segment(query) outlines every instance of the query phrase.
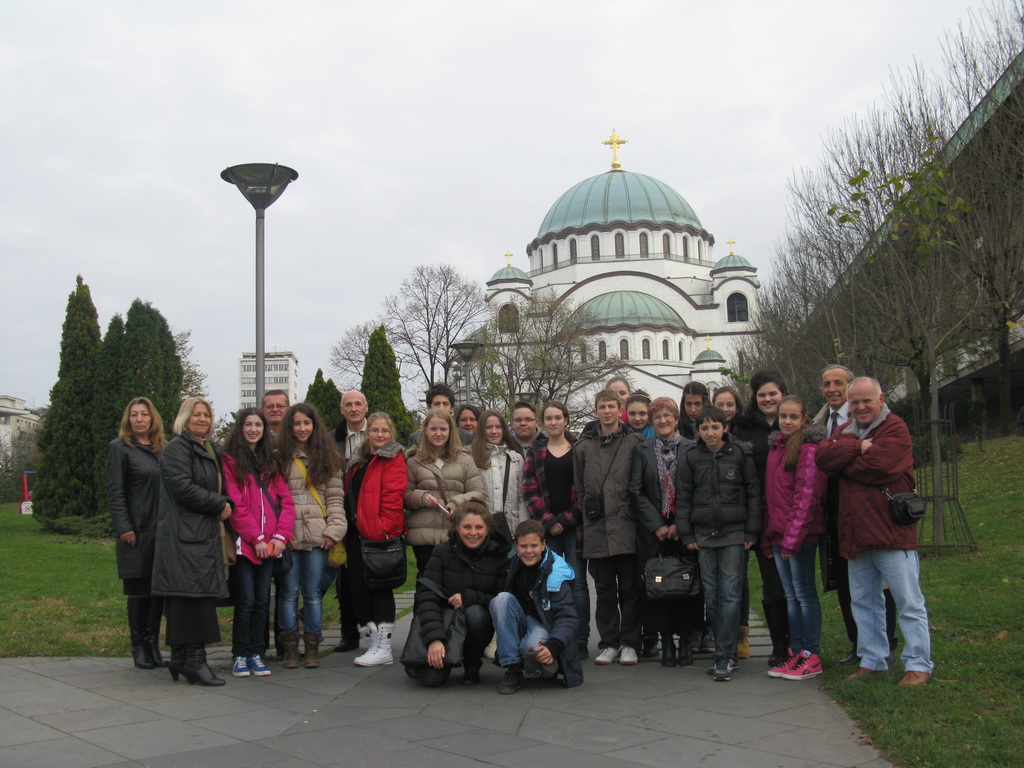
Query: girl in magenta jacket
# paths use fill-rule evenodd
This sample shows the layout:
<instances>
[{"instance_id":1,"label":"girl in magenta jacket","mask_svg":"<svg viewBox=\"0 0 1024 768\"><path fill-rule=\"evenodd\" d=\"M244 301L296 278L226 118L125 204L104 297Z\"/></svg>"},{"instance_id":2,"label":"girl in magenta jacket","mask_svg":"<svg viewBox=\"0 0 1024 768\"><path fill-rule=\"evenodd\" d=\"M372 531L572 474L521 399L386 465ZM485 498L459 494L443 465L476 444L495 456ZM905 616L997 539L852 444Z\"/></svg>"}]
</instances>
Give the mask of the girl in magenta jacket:
<instances>
[{"instance_id":1,"label":"girl in magenta jacket","mask_svg":"<svg viewBox=\"0 0 1024 768\"><path fill-rule=\"evenodd\" d=\"M237 559L231 574L235 602L232 646L233 663L232 674L236 677L271 675L262 658L274 563L282 555L291 536L295 518L294 504L272 445L272 438L265 418L259 410L249 407L239 413L226 442L223 458L226 493L236 503L231 522L237 536Z\"/></svg>"},{"instance_id":2,"label":"girl in magenta jacket","mask_svg":"<svg viewBox=\"0 0 1024 768\"><path fill-rule=\"evenodd\" d=\"M774 559L786 594L790 639L789 658L768 672L769 676L790 680L801 680L819 676L822 671L820 658L821 612L815 579L815 565L818 539L825 531L823 504L827 479L815 464L816 444L825 437L823 428L809 424L803 399L793 395L782 398L778 411L780 433L770 439L765 478L765 522L760 542L766 557Z\"/></svg>"}]
</instances>

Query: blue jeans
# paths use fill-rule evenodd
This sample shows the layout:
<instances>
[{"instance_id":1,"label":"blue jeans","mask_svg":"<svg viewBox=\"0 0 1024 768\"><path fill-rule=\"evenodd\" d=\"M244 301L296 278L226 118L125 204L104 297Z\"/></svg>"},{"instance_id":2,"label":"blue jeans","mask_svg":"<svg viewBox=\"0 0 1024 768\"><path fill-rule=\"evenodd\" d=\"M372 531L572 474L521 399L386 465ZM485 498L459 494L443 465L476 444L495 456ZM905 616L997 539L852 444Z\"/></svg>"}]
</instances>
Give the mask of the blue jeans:
<instances>
[{"instance_id":1,"label":"blue jeans","mask_svg":"<svg viewBox=\"0 0 1024 768\"><path fill-rule=\"evenodd\" d=\"M489 606L497 642L497 660L500 666L507 667L513 664L522 664L526 651L537 649L541 643L549 637L547 629L535 618L527 614L517 598L511 592L501 592L492 599Z\"/></svg>"},{"instance_id":2,"label":"blue jeans","mask_svg":"<svg viewBox=\"0 0 1024 768\"><path fill-rule=\"evenodd\" d=\"M805 542L798 555L784 560L781 546L772 546L773 557L786 594L790 641L790 647L794 653L806 650L816 654L820 654L820 647L822 615L815 580L817 542Z\"/></svg>"},{"instance_id":3,"label":"blue jeans","mask_svg":"<svg viewBox=\"0 0 1024 768\"><path fill-rule=\"evenodd\" d=\"M278 610L280 630L282 634L297 633L297 609L300 584L303 600L303 609L305 632L320 633L322 620L322 602L320 582L325 568L328 554L327 550L316 548L308 551L294 549L292 568L282 577L282 593L278 601Z\"/></svg>"},{"instance_id":4,"label":"blue jeans","mask_svg":"<svg viewBox=\"0 0 1024 768\"><path fill-rule=\"evenodd\" d=\"M887 669L886 657L889 653L882 582L887 583L896 604L899 625L904 638L904 649L901 657L906 671L932 672L934 666L930 658L930 637L927 613L919 582L920 562L915 550L875 550L860 553L856 558L848 561L852 611L858 630L857 653L861 658L861 666L875 671Z\"/></svg>"},{"instance_id":5,"label":"blue jeans","mask_svg":"<svg viewBox=\"0 0 1024 768\"><path fill-rule=\"evenodd\" d=\"M576 640L578 644L585 645L589 642L590 632L591 605L587 574L586 562L579 556L579 544L576 538L576 531L572 530L547 538L547 545L557 554L563 557L574 571L573 592L573 599L579 621Z\"/></svg>"},{"instance_id":6,"label":"blue jeans","mask_svg":"<svg viewBox=\"0 0 1024 768\"><path fill-rule=\"evenodd\" d=\"M747 552L742 544L720 547L700 547L698 551L701 580L708 621L713 628L715 637L715 659L736 659L736 648L740 619L740 608Z\"/></svg>"},{"instance_id":7,"label":"blue jeans","mask_svg":"<svg viewBox=\"0 0 1024 768\"><path fill-rule=\"evenodd\" d=\"M261 565L255 564L245 556L239 555L236 563L231 570L231 576L233 580L235 602L232 632L232 655L246 657L256 654L263 655L265 632L269 614L270 591L273 574L274 559L264 560Z\"/></svg>"}]
</instances>

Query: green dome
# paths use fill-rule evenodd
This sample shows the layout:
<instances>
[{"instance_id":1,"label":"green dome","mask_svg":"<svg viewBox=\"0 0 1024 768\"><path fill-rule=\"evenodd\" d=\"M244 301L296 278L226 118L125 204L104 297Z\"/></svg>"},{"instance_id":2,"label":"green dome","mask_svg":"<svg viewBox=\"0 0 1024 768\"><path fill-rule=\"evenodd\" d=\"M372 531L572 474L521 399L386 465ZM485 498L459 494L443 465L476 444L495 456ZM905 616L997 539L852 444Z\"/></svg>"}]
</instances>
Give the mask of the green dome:
<instances>
[{"instance_id":1,"label":"green dome","mask_svg":"<svg viewBox=\"0 0 1024 768\"><path fill-rule=\"evenodd\" d=\"M576 312L587 315L589 324L594 327L643 326L668 327L675 330L685 329L686 325L678 313L662 300L646 294L634 291L616 291L600 295L584 303Z\"/></svg>"},{"instance_id":2,"label":"green dome","mask_svg":"<svg viewBox=\"0 0 1024 768\"><path fill-rule=\"evenodd\" d=\"M630 225L645 222L653 224L671 224L703 229L699 219L685 199L669 186L651 177L641 174L618 170L594 176L578 183L563 194L549 210L539 229L538 238L570 228L583 229L593 225L606 226L615 223Z\"/></svg>"},{"instance_id":3,"label":"green dome","mask_svg":"<svg viewBox=\"0 0 1024 768\"><path fill-rule=\"evenodd\" d=\"M736 268L755 269L752 263L738 254L732 253L717 261L713 270L719 270L723 269Z\"/></svg>"},{"instance_id":4,"label":"green dome","mask_svg":"<svg viewBox=\"0 0 1024 768\"><path fill-rule=\"evenodd\" d=\"M488 283L496 281L507 280L514 280L529 281L528 277L521 269L511 266L507 266L497 271L490 279Z\"/></svg>"},{"instance_id":5,"label":"green dome","mask_svg":"<svg viewBox=\"0 0 1024 768\"><path fill-rule=\"evenodd\" d=\"M696 356L694 360L694 364L705 363L715 363L724 364L726 361L722 355L713 349L706 349Z\"/></svg>"}]
</instances>

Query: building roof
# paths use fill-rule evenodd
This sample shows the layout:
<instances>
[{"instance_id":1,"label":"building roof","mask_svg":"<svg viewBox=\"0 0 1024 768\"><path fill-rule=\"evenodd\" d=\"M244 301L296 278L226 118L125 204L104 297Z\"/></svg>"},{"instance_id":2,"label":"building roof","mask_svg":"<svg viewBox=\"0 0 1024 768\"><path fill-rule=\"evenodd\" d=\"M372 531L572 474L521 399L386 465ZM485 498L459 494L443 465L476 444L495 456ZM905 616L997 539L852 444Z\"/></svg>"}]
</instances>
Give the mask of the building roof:
<instances>
[{"instance_id":1,"label":"building roof","mask_svg":"<svg viewBox=\"0 0 1024 768\"><path fill-rule=\"evenodd\" d=\"M739 254L731 253L717 261L713 269L717 270L738 268L747 269L756 269L751 262Z\"/></svg>"},{"instance_id":2,"label":"building roof","mask_svg":"<svg viewBox=\"0 0 1024 768\"><path fill-rule=\"evenodd\" d=\"M510 266L506 266L494 273L488 281L488 285L493 282L508 280L516 280L529 282L528 276L519 268Z\"/></svg>"},{"instance_id":3,"label":"building roof","mask_svg":"<svg viewBox=\"0 0 1024 768\"><path fill-rule=\"evenodd\" d=\"M582 229L592 226L606 226L616 223L631 225L643 222L655 225L665 223L702 229L702 225L694 211L681 195L663 182L642 174L619 170L613 170L579 182L559 197L549 210L538 231L538 238L572 228Z\"/></svg>"},{"instance_id":4,"label":"building roof","mask_svg":"<svg viewBox=\"0 0 1024 768\"><path fill-rule=\"evenodd\" d=\"M727 361L721 354L714 350L709 348L698 354L694 359L694 364L705 363L719 363L723 364Z\"/></svg>"},{"instance_id":5,"label":"building roof","mask_svg":"<svg viewBox=\"0 0 1024 768\"><path fill-rule=\"evenodd\" d=\"M588 316L589 324L595 327L614 327L619 326L636 327L643 326L670 327L674 329L685 329L686 325L678 313L661 299L636 291L613 291L593 298L581 305L577 312Z\"/></svg>"}]
</instances>

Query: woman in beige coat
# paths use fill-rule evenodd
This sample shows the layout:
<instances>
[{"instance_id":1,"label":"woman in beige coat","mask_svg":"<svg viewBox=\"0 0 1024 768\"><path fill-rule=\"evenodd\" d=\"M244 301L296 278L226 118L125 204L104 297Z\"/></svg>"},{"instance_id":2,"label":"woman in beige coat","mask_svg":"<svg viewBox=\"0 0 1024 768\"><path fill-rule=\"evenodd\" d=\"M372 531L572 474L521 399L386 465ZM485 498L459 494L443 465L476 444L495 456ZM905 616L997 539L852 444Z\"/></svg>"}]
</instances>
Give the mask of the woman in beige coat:
<instances>
[{"instance_id":1,"label":"woman in beige coat","mask_svg":"<svg viewBox=\"0 0 1024 768\"><path fill-rule=\"evenodd\" d=\"M319 668L318 654L322 617L322 601L320 583L330 549L345 537L347 524L344 508L343 474L344 460L314 407L306 403L297 403L287 411L278 446L285 463L287 483L295 505L294 535L289 544L292 554L292 566L283 576L277 607L281 641L284 648L284 669L299 667L297 606L300 586L303 598L305 668Z\"/></svg>"},{"instance_id":2,"label":"woman in beige coat","mask_svg":"<svg viewBox=\"0 0 1024 768\"><path fill-rule=\"evenodd\" d=\"M485 501L484 485L478 469L469 452L463 447L450 414L443 410L432 409L427 412L423 425L423 438L419 446L409 454L407 462L408 487L404 497L404 503L408 516L408 542L412 547L416 560L418 572L422 574L435 546L445 540L450 529L448 518L459 506L470 500Z\"/></svg>"}]
</instances>

